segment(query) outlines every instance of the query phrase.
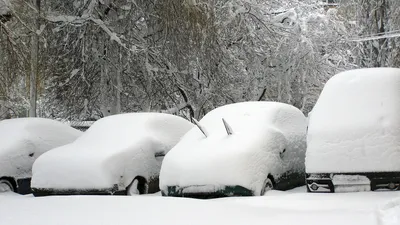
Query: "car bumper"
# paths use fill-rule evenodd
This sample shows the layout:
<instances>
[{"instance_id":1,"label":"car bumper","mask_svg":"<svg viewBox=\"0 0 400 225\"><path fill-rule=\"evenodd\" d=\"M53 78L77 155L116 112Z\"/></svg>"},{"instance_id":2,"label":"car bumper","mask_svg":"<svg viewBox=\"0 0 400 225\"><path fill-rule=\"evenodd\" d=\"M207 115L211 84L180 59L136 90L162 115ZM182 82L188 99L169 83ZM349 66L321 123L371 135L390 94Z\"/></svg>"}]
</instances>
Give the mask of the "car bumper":
<instances>
[{"instance_id":1,"label":"car bumper","mask_svg":"<svg viewBox=\"0 0 400 225\"><path fill-rule=\"evenodd\" d=\"M118 185L114 185L112 188L92 189L63 189L43 188L32 188L32 192L34 196L38 197L42 196L57 195L126 195L126 190L118 190Z\"/></svg>"},{"instance_id":2,"label":"car bumper","mask_svg":"<svg viewBox=\"0 0 400 225\"><path fill-rule=\"evenodd\" d=\"M307 173L306 176L307 192L345 192L359 191L363 191L390 190L400 190L400 172L369 172L365 173ZM335 176L340 176L348 178L348 182L342 180L339 182L335 180ZM355 177L362 177L365 179L351 179Z\"/></svg>"},{"instance_id":3,"label":"car bumper","mask_svg":"<svg viewBox=\"0 0 400 225\"><path fill-rule=\"evenodd\" d=\"M254 195L253 191L238 185L234 186L223 186L202 185L182 187L176 186L168 186L166 190L161 190L162 196L182 197L199 198L203 199L214 198L234 196L252 196Z\"/></svg>"}]
</instances>

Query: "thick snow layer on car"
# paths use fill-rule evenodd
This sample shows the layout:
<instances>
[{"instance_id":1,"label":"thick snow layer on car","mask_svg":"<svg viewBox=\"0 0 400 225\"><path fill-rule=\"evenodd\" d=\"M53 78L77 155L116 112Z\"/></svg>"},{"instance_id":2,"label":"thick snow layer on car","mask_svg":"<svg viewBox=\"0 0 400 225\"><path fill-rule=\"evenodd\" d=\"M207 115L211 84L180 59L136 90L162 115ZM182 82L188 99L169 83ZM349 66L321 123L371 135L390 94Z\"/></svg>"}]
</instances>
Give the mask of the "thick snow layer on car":
<instances>
[{"instance_id":1,"label":"thick snow layer on car","mask_svg":"<svg viewBox=\"0 0 400 225\"><path fill-rule=\"evenodd\" d=\"M167 114L155 113L130 113L107 117L97 121L78 139L72 143L45 154L36 161L33 167L32 187L37 188L68 189L105 189L112 188L116 183L121 190L126 188L137 175L149 179L158 176L162 160L155 157L155 155L165 155L193 125L188 121L180 117Z\"/></svg>"},{"instance_id":2,"label":"thick snow layer on car","mask_svg":"<svg viewBox=\"0 0 400 225\"><path fill-rule=\"evenodd\" d=\"M30 195L24 196L13 194L0 194L0 210L1 224L14 225L28 224L33 225L108 225L112 224L125 225L139 224L144 225L226 225L263 225L267 224L282 225L394 225L400 224L400 192L375 192L320 194L305 193L305 187L301 187L301 193L297 190L284 192L278 191L269 191L266 196L258 197L223 198L211 200L200 200L185 198L168 198L152 195L130 197L118 196L62 196L35 198Z\"/></svg>"},{"instance_id":3,"label":"thick snow layer on car","mask_svg":"<svg viewBox=\"0 0 400 225\"><path fill-rule=\"evenodd\" d=\"M39 156L50 149L70 143L80 136L83 133L79 131L59 122L53 120L40 118L21 118L17 119L4 120L0 122L0 177L7 176L17 178L27 178L31 177L31 173L32 165Z\"/></svg>"},{"instance_id":4,"label":"thick snow layer on car","mask_svg":"<svg viewBox=\"0 0 400 225\"><path fill-rule=\"evenodd\" d=\"M307 141L306 166L307 173L355 172L375 172L400 171L400 113L400 69L388 68L372 68L368 69L361 69L344 72L336 75L327 82L313 110L309 122Z\"/></svg>"},{"instance_id":5,"label":"thick snow layer on car","mask_svg":"<svg viewBox=\"0 0 400 225\"><path fill-rule=\"evenodd\" d=\"M204 189L204 185L213 185L217 190L219 186L239 185L253 191L257 194L261 191L264 182L269 174L278 176L289 168L298 168L298 170L304 170L306 120L304 115L296 108L286 104L274 102L245 102L222 106L210 112L199 122L207 136L202 133L198 127L193 127L169 153L164 160L160 175L160 189L166 191L168 186L190 187L193 192L194 186ZM226 121L232 130L233 135L228 135L222 119ZM283 159L279 156L283 153Z\"/></svg>"}]
</instances>

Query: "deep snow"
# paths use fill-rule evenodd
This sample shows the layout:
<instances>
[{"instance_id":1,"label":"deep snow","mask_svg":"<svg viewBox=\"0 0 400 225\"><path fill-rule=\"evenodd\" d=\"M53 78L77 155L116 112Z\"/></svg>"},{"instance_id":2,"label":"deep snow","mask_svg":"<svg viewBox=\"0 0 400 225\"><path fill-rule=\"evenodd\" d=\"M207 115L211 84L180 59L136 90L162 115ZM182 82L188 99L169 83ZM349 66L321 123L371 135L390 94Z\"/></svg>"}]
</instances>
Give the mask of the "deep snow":
<instances>
[{"instance_id":1,"label":"deep snow","mask_svg":"<svg viewBox=\"0 0 400 225\"><path fill-rule=\"evenodd\" d=\"M31 195L22 196L11 193L5 194L0 194L0 224L15 225L27 224L32 225L109 225L131 225L135 224L144 225L205 225L232 225L241 224L307 225L400 225L400 192L372 192L323 194L305 193L305 186L287 192L275 191L270 191L263 197L242 197L205 200L165 197L154 195L128 197L124 196L59 196L35 198Z\"/></svg>"}]
</instances>

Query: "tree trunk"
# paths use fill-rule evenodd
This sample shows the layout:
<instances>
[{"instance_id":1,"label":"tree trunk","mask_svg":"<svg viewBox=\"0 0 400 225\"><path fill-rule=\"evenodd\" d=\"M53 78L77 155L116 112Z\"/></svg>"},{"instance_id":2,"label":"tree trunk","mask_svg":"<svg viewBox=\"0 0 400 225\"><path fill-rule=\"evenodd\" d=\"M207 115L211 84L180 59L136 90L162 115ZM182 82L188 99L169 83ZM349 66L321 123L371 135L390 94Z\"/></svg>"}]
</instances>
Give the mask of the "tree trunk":
<instances>
[{"instance_id":1,"label":"tree trunk","mask_svg":"<svg viewBox=\"0 0 400 225\"><path fill-rule=\"evenodd\" d=\"M122 57L121 50L119 47L118 58L118 66L115 70L116 72L112 79L113 81L113 85L112 90L114 90L113 93L113 98L112 98L114 102L112 103L111 114L113 115L122 113L121 112L121 99L122 83L121 79L122 67Z\"/></svg>"},{"instance_id":2,"label":"tree trunk","mask_svg":"<svg viewBox=\"0 0 400 225\"><path fill-rule=\"evenodd\" d=\"M120 52L119 54L119 65L117 70L116 79L116 101L115 103L116 107L115 114L120 114L121 112L121 92L123 87L122 86L122 82L121 78L122 74L122 56Z\"/></svg>"},{"instance_id":3,"label":"tree trunk","mask_svg":"<svg viewBox=\"0 0 400 225\"><path fill-rule=\"evenodd\" d=\"M106 38L107 37L103 36L102 37L99 44L100 46L100 51L103 55L102 54L101 65L101 69L100 90L100 101L101 99L100 105L100 109L103 115L103 117L109 116L111 114L111 110L109 106L108 94L107 93L109 89L108 87L109 85L107 84L108 76L109 75L107 59L106 60L107 54Z\"/></svg>"},{"instance_id":4,"label":"tree trunk","mask_svg":"<svg viewBox=\"0 0 400 225\"><path fill-rule=\"evenodd\" d=\"M30 102L29 117L36 117L36 110L37 92L37 88L38 66L38 62L39 40L39 36L36 32L40 29L39 19L40 13L40 0L32 0L33 5L35 6L37 11L35 14L33 21L33 30L34 32L31 37L31 52L30 65L31 69L30 74Z\"/></svg>"}]
</instances>

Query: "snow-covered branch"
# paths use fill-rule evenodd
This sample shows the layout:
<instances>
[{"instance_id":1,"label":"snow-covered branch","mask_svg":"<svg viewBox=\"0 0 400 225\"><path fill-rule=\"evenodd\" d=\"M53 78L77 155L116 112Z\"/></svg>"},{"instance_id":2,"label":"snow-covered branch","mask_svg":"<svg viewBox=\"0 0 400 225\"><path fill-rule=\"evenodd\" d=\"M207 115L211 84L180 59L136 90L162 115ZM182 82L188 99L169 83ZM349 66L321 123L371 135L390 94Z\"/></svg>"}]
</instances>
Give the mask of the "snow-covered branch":
<instances>
[{"instance_id":1,"label":"snow-covered branch","mask_svg":"<svg viewBox=\"0 0 400 225\"><path fill-rule=\"evenodd\" d=\"M355 42L362 42L376 40L383 39L396 38L400 37L400 31L399 33L385 34L377 36L376 35L368 37L358 38L349 39L348 41Z\"/></svg>"},{"instance_id":2,"label":"snow-covered branch","mask_svg":"<svg viewBox=\"0 0 400 225\"><path fill-rule=\"evenodd\" d=\"M55 16L47 16L46 19L51 22L58 23L60 22L76 26L81 26L85 24L86 22L91 21L98 26L109 36L111 41L115 41L119 45L125 49L134 52L136 48L133 46L132 48L128 48L126 44L122 42L121 38L119 37L117 33L113 32L101 19L96 19L91 17L86 14L85 13L82 17L76 16L61 15Z\"/></svg>"}]
</instances>

